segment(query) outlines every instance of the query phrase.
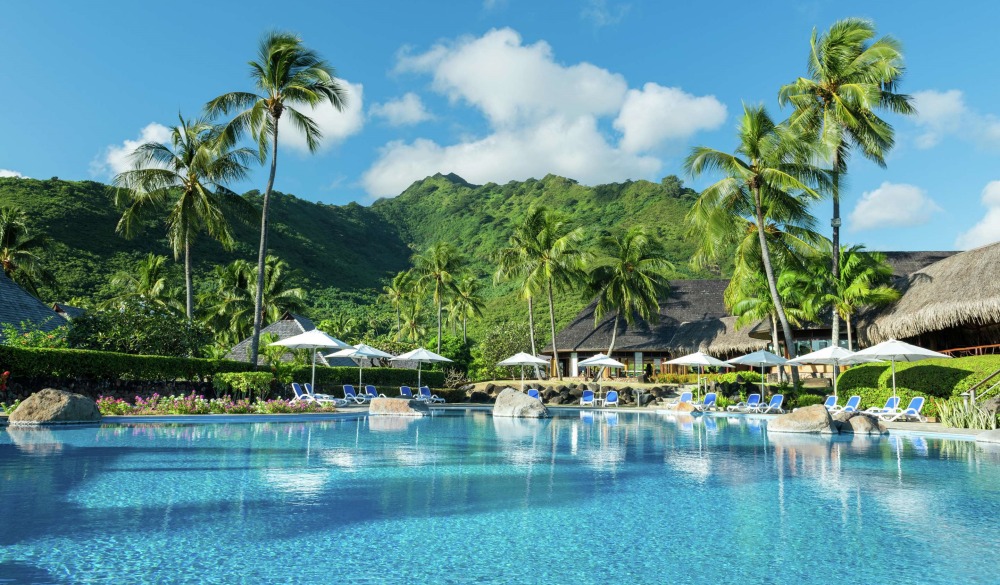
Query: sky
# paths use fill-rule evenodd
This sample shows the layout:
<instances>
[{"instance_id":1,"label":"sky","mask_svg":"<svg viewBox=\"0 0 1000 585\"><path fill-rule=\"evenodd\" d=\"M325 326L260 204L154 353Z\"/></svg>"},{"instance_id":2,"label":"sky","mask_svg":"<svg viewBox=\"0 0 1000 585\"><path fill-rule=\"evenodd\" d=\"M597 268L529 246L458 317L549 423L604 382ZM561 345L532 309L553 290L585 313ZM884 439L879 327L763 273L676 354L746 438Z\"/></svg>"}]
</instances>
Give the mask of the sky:
<instances>
[{"instance_id":1,"label":"sky","mask_svg":"<svg viewBox=\"0 0 1000 585\"><path fill-rule=\"evenodd\" d=\"M199 117L205 102L225 92L252 90L247 62L255 57L259 38L269 30L292 31L333 65L348 94L348 106L342 113L325 106L312 112L324 133L321 149L309 154L300 135L282 125L276 189L309 200L338 205L396 196L414 181L438 172L455 173L476 184L563 175L588 185L677 175L695 189L706 187L713 177L687 178L681 164L694 145L732 151L743 104L764 104L777 120L789 115L777 103L778 88L805 74L810 34L848 16L873 19L879 32L901 40L908 68L898 90L913 96L917 116L884 116L896 128L896 143L883 169L855 154L842 195L842 242L881 250L966 249L1000 240L1000 44L994 41L1000 6L992 3L886 2L665 2L650 0L531 0L274 2L95 2L11 2L0 22L0 109L4 114L0 136L0 176L106 181L127 166L127 154L143 141L165 141L178 116ZM234 190L264 189L267 167L254 167L250 178ZM829 201L814 207L820 226L828 225Z\"/></svg>"}]
</instances>

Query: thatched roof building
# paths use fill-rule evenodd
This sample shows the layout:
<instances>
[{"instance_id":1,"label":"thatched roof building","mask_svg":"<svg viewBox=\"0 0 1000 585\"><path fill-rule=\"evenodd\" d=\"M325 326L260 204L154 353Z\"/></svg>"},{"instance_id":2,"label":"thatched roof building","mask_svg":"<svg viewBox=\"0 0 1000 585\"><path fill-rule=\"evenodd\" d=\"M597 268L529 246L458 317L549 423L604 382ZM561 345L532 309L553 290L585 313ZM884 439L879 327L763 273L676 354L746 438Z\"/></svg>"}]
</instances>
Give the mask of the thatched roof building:
<instances>
[{"instance_id":1,"label":"thatched roof building","mask_svg":"<svg viewBox=\"0 0 1000 585\"><path fill-rule=\"evenodd\" d=\"M31 326L34 330L51 331L66 322L44 303L23 289L0 270L0 314L0 324L7 323L19 328L22 322ZM3 337L0 332L0 343Z\"/></svg>"},{"instance_id":2,"label":"thatched roof building","mask_svg":"<svg viewBox=\"0 0 1000 585\"><path fill-rule=\"evenodd\" d=\"M1000 339L1000 280L997 273L1000 266L1000 242L951 255L915 271L897 283L903 294L896 303L862 319L858 337L868 346L892 338L903 339L915 338L926 346L942 349L999 343Z\"/></svg>"},{"instance_id":3,"label":"thatched roof building","mask_svg":"<svg viewBox=\"0 0 1000 585\"><path fill-rule=\"evenodd\" d=\"M86 313L85 309L68 305L64 303L53 303L52 308L53 311L68 321L78 318Z\"/></svg>"},{"instance_id":4,"label":"thatched roof building","mask_svg":"<svg viewBox=\"0 0 1000 585\"><path fill-rule=\"evenodd\" d=\"M303 316L286 312L279 320L261 329L261 334L272 333L276 335L279 341L315 329L315 324L309 319ZM248 337L232 348L226 355L226 359L246 362L251 360L249 356L253 337ZM336 351L334 348L327 351L318 350L315 363L328 366L356 366L355 362L348 358L327 358L322 354ZM281 361L292 361L293 357L289 354L285 354ZM263 365L263 357L259 354L258 363Z\"/></svg>"},{"instance_id":5,"label":"thatched roof building","mask_svg":"<svg viewBox=\"0 0 1000 585\"><path fill-rule=\"evenodd\" d=\"M714 356L738 355L764 349L768 346L768 341L750 337L749 332L753 326L747 326L741 329L735 327L737 317L728 316L721 318L714 318L682 323L677 329L669 344L671 351L680 354L685 354L701 351Z\"/></svg>"}]
</instances>

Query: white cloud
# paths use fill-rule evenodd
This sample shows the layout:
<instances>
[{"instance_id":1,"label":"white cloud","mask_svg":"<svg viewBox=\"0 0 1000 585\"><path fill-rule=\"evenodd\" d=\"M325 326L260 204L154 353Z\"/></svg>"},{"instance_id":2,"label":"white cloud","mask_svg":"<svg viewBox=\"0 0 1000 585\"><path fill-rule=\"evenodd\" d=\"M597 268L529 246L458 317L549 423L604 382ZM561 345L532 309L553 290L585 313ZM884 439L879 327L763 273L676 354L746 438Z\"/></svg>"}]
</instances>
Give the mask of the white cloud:
<instances>
[{"instance_id":1,"label":"white cloud","mask_svg":"<svg viewBox=\"0 0 1000 585\"><path fill-rule=\"evenodd\" d=\"M609 6L608 0L588 0L580 13L581 18L588 20L596 26L601 27L616 24L622 21L629 12L631 8L631 4L620 4Z\"/></svg>"},{"instance_id":2,"label":"white cloud","mask_svg":"<svg viewBox=\"0 0 1000 585\"><path fill-rule=\"evenodd\" d=\"M408 92L400 98L380 104L374 104L370 109L370 115L384 118L391 126L399 126L416 124L431 119L432 115L426 109L419 96L412 92Z\"/></svg>"},{"instance_id":3,"label":"white cloud","mask_svg":"<svg viewBox=\"0 0 1000 585\"><path fill-rule=\"evenodd\" d=\"M0 178L27 178L22 174L16 171L5 169L0 169Z\"/></svg>"},{"instance_id":4,"label":"white cloud","mask_svg":"<svg viewBox=\"0 0 1000 585\"><path fill-rule=\"evenodd\" d=\"M689 137L698 131L718 129L725 120L727 113L726 107L713 96L696 97L678 88L664 87L654 83L646 83L642 90L630 89L613 126L624 134L619 145L626 151L633 152L650 149L669 139L681 139Z\"/></svg>"},{"instance_id":5,"label":"white cloud","mask_svg":"<svg viewBox=\"0 0 1000 585\"><path fill-rule=\"evenodd\" d=\"M156 122L152 122L140 130L138 140L125 140L119 145L112 145L105 148L104 152L92 161L90 165L90 171L93 176L104 175L112 176L133 168L129 158L136 148L143 144L150 142L165 144L170 144L172 129Z\"/></svg>"},{"instance_id":6,"label":"white cloud","mask_svg":"<svg viewBox=\"0 0 1000 585\"><path fill-rule=\"evenodd\" d=\"M923 149L934 147L945 137L951 135L973 140L987 146L1000 146L1000 119L993 115L980 113L972 109L966 104L963 91L954 89L945 91L928 90L915 92L913 96L913 105L918 113L913 120L922 132L916 139L916 147Z\"/></svg>"},{"instance_id":7,"label":"white cloud","mask_svg":"<svg viewBox=\"0 0 1000 585\"><path fill-rule=\"evenodd\" d=\"M463 137L449 145L426 139L392 142L382 147L379 158L362 176L363 187L373 196L395 196L413 182L438 172L453 172L474 183L518 181L555 172L590 184L654 176L663 164L647 151L667 140L687 138L700 129L717 127L725 117L725 108L712 97L691 96L680 89L649 83L641 90L630 90L624 76L588 63L564 64L556 61L551 47L543 41L525 45L514 29L491 30L481 37L465 37L440 43L421 53L405 47L399 53L395 72L430 75L432 89L448 98L452 105L468 106L482 113L490 127L485 134ZM608 135L604 121L611 121L624 137L617 146Z\"/></svg>"},{"instance_id":8,"label":"white cloud","mask_svg":"<svg viewBox=\"0 0 1000 585\"><path fill-rule=\"evenodd\" d=\"M877 189L864 193L849 217L851 231L859 231L889 227L901 227L921 225L930 221L931 217L942 210L923 190L913 185L883 182Z\"/></svg>"},{"instance_id":9,"label":"white cloud","mask_svg":"<svg viewBox=\"0 0 1000 585\"><path fill-rule=\"evenodd\" d=\"M363 93L363 85L351 83L343 79L339 79L346 91L346 107L340 112L326 101L317 107L299 104L294 106L298 111L314 120L322 133L319 148L323 149L339 143L362 129L364 124ZM286 113L279 118L279 144L304 152L308 152L307 142L303 133L294 126Z\"/></svg>"},{"instance_id":10,"label":"white cloud","mask_svg":"<svg viewBox=\"0 0 1000 585\"><path fill-rule=\"evenodd\" d=\"M987 211L981 220L968 230L960 234L956 240L956 246L962 249L968 249L1000 241L1000 181L990 181L982 191L981 200Z\"/></svg>"}]
</instances>

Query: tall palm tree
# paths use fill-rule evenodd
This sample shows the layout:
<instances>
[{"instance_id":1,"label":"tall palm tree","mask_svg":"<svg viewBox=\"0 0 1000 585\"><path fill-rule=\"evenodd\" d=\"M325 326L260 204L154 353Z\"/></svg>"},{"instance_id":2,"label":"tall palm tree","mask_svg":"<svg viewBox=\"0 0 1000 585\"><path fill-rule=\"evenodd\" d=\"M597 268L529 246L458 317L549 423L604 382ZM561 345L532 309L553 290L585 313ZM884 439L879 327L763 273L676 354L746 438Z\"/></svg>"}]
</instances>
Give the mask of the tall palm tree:
<instances>
[{"instance_id":1,"label":"tall palm tree","mask_svg":"<svg viewBox=\"0 0 1000 585\"><path fill-rule=\"evenodd\" d=\"M452 314L461 319L462 325L463 343L467 343L467 321L469 317L482 316L482 311L485 305L482 295L482 286L479 280L473 275L466 275L460 279L456 285L452 302Z\"/></svg>"},{"instance_id":2,"label":"tall palm tree","mask_svg":"<svg viewBox=\"0 0 1000 585\"><path fill-rule=\"evenodd\" d=\"M105 308L118 308L133 301L158 307L180 314L183 309L178 299L180 292L177 287L171 287L168 262L168 257L151 253L136 263L133 269L120 271L112 276L110 283L116 295L100 305Z\"/></svg>"},{"instance_id":3,"label":"tall palm tree","mask_svg":"<svg viewBox=\"0 0 1000 585\"><path fill-rule=\"evenodd\" d=\"M183 253L186 296L185 311L189 320L193 319L193 300L191 246L199 233L205 231L227 249L231 249L235 242L225 213L232 210L247 218L253 213L253 208L240 196L226 188L225 184L245 178L248 172L247 166L254 153L247 148L229 148L219 143L219 128L201 120L186 120L179 115L179 125L171 132L171 145L150 142L139 145L130 155L132 169L114 176L116 204L126 208L116 228L127 237L133 237L141 226L141 220L154 212L167 211L166 223L169 241L173 249L175 260Z\"/></svg>"},{"instance_id":4,"label":"tall palm tree","mask_svg":"<svg viewBox=\"0 0 1000 585\"><path fill-rule=\"evenodd\" d=\"M762 263L773 304L785 338L786 349L793 358L795 350L791 328L779 294L766 231L767 220L784 221L791 217L808 226L811 221L808 211L808 203L820 196L810 185L824 182L825 175L806 163L800 162L801 142L789 137L786 130L774 124L763 106L745 106L738 135L739 145L733 155L705 147L695 147L684 163L691 176L698 176L707 171L717 171L725 176L703 191L688 216L692 225L706 225L714 229L724 229L731 226L732 217L751 218L755 223Z\"/></svg>"},{"instance_id":5,"label":"tall palm tree","mask_svg":"<svg viewBox=\"0 0 1000 585\"><path fill-rule=\"evenodd\" d=\"M907 115L915 113L909 96L895 92L904 72L902 49L899 42L889 35L876 39L875 23L861 18L847 18L834 23L827 32L819 36L814 28L811 36L808 69L809 77L801 77L780 89L779 98L781 105L790 104L795 108L789 123L817 139L830 165L833 209L832 225L832 250L840 250L840 177L847 172L847 163L852 150L859 149L863 156L884 168L886 153L894 146L894 129L875 113L880 110ZM839 344L839 314L833 311L832 343ZM835 279L839 273L839 254L831 254L832 271Z\"/></svg>"},{"instance_id":6,"label":"tall palm tree","mask_svg":"<svg viewBox=\"0 0 1000 585\"><path fill-rule=\"evenodd\" d=\"M55 285L55 279L51 271L43 266L43 255L48 243L47 237L41 233L34 233L30 228L28 215L21 209L3 204L0 208L0 266L6 275L37 297L39 293L37 288L38 284Z\"/></svg>"},{"instance_id":7,"label":"tall palm tree","mask_svg":"<svg viewBox=\"0 0 1000 585\"><path fill-rule=\"evenodd\" d=\"M668 272L673 270L673 265L666 259L662 245L641 226L634 226L619 236L610 235L601 238L598 243L599 255L589 276L591 290L598 296L595 311L595 325L609 312L614 312L612 336L607 355L613 352L620 318L624 317L627 324L634 325L637 317L653 325L659 321L659 299L669 292Z\"/></svg>"},{"instance_id":8,"label":"tall palm tree","mask_svg":"<svg viewBox=\"0 0 1000 585\"><path fill-rule=\"evenodd\" d=\"M540 272L533 270L535 259L541 256L537 236L541 231L546 209L543 207L531 208L524 220L515 226L506 246L498 251L495 260L498 267L494 277L495 283L514 279L518 296L526 301L528 312L529 336L532 355L538 355L535 339L533 309L534 296L540 292L543 284L540 280ZM536 365L535 371L538 378L539 371Z\"/></svg>"},{"instance_id":9,"label":"tall palm tree","mask_svg":"<svg viewBox=\"0 0 1000 585\"><path fill-rule=\"evenodd\" d=\"M455 280L456 274L465 263L458 250L450 243L443 241L439 241L429 246L424 252L414 255L413 260L417 286L432 290L433 301L437 310L437 353L441 351L443 301L446 295L455 289Z\"/></svg>"},{"instance_id":10,"label":"tall palm tree","mask_svg":"<svg viewBox=\"0 0 1000 585\"><path fill-rule=\"evenodd\" d=\"M412 293L413 281L413 274L409 271L402 271L395 276L390 284L384 287L384 292L388 301L393 307L395 314L397 335L400 330L400 311L403 304L409 297Z\"/></svg>"},{"instance_id":11,"label":"tall palm tree","mask_svg":"<svg viewBox=\"0 0 1000 585\"><path fill-rule=\"evenodd\" d=\"M296 108L304 106L314 106L329 103L339 111L346 107L346 91L336 78L333 68L314 51L304 47L298 35L282 32L270 32L264 36L259 45L257 60L249 62L250 74L257 92L231 92L218 97L206 104L206 111L212 116L236 114L225 126L224 139L231 144L248 132L255 142L262 164L271 153L269 177L263 198L253 333L251 348L251 362L257 364L260 331L264 312L262 294L265 287L263 282L267 252L269 205L276 173L279 120L286 112L292 125L304 134L308 148L312 153L318 148L322 133L314 120Z\"/></svg>"},{"instance_id":12,"label":"tall palm tree","mask_svg":"<svg viewBox=\"0 0 1000 585\"><path fill-rule=\"evenodd\" d=\"M426 329L423 325L422 316L422 305L414 300L414 301L403 306L401 313L402 320L400 329L396 336L396 341L407 341L417 343L426 335Z\"/></svg>"}]
</instances>

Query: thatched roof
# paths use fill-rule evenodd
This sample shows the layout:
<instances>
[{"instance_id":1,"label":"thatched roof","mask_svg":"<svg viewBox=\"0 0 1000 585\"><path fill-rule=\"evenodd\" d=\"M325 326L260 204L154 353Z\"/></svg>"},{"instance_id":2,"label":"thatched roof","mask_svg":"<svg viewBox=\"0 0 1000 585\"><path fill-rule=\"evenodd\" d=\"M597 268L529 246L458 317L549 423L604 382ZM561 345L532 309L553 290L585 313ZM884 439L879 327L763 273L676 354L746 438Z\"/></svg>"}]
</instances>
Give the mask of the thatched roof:
<instances>
[{"instance_id":1,"label":"thatched roof","mask_svg":"<svg viewBox=\"0 0 1000 585\"><path fill-rule=\"evenodd\" d=\"M893 277L896 279L904 279L913 273L941 260L942 260L958 253L954 251L890 251L881 253L885 256L887 261L893 269Z\"/></svg>"},{"instance_id":2,"label":"thatched roof","mask_svg":"<svg viewBox=\"0 0 1000 585\"><path fill-rule=\"evenodd\" d=\"M7 323L19 327L22 322L30 322L35 330L50 331L66 323L52 309L11 280L4 272L0 270L0 312L0 324ZM0 333L0 341L2 341L2 333Z\"/></svg>"},{"instance_id":3,"label":"thatched roof","mask_svg":"<svg viewBox=\"0 0 1000 585\"><path fill-rule=\"evenodd\" d=\"M263 328L260 334L273 333L281 340L315 329L315 324L309 319L303 316L286 312L281 319ZM232 348L226 355L226 359L248 362L252 337L248 337ZM330 366L356 366L355 362L349 358L325 358L322 353L330 353L337 350L329 349L328 351L318 350L315 363ZM289 354L285 354L281 361L292 361L293 357ZM259 354L258 363L263 365L263 357Z\"/></svg>"},{"instance_id":4,"label":"thatched roof","mask_svg":"<svg viewBox=\"0 0 1000 585\"><path fill-rule=\"evenodd\" d=\"M707 319L691 322L681 323L670 343L672 351L683 354L701 351L717 357L735 354L747 353L766 348L768 344L767 340L755 339L749 336L750 326L737 330L735 326L738 317L729 316L721 318Z\"/></svg>"},{"instance_id":5,"label":"thatched roof","mask_svg":"<svg viewBox=\"0 0 1000 585\"><path fill-rule=\"evenodd\" d=\"M897 302L864 319L858 332L863 341L872 344L893 338L903 339L934 331L961 326L980 326L1000 323L1000 279L996 276L1000 263L1000 242L947 257L909 275L902 283L902 296Z\"/></svg>"},{"instance_id":6,"label":"thatched roof","mask_svg":"<svg viewBox=\"0 0 1000 585\"><path fill-rule=\"evenodd\" d=\"M633 327L627 327L624 319L620 319L615 346L615 351L671 351L671 342L682 323L700 321L706 319L720 319L728 316L723 301L723 292L728 284L728 280L680 280L670 282L670 292L667 298L660 300L659 323L652 326L640 319ZM613 314L605 315L598 325L594 326L595 300L576 316L571 323L555 336L560 351L599 352L606 351L610 343L614 318ZM551 343L544 351L552 351Z\"/></svg>"},{"instance_id":7,"label":"thatched roof","mask_svg":"<svg viewBox=\"0 0 1000 585\"><path fill-rule=\"evenodd\" d=\"M72 306L62 303L53 303L51 308L60 316L67 320L72 320L85 314L86 310L82 308Z\"/></svg>"}]
</instances>

